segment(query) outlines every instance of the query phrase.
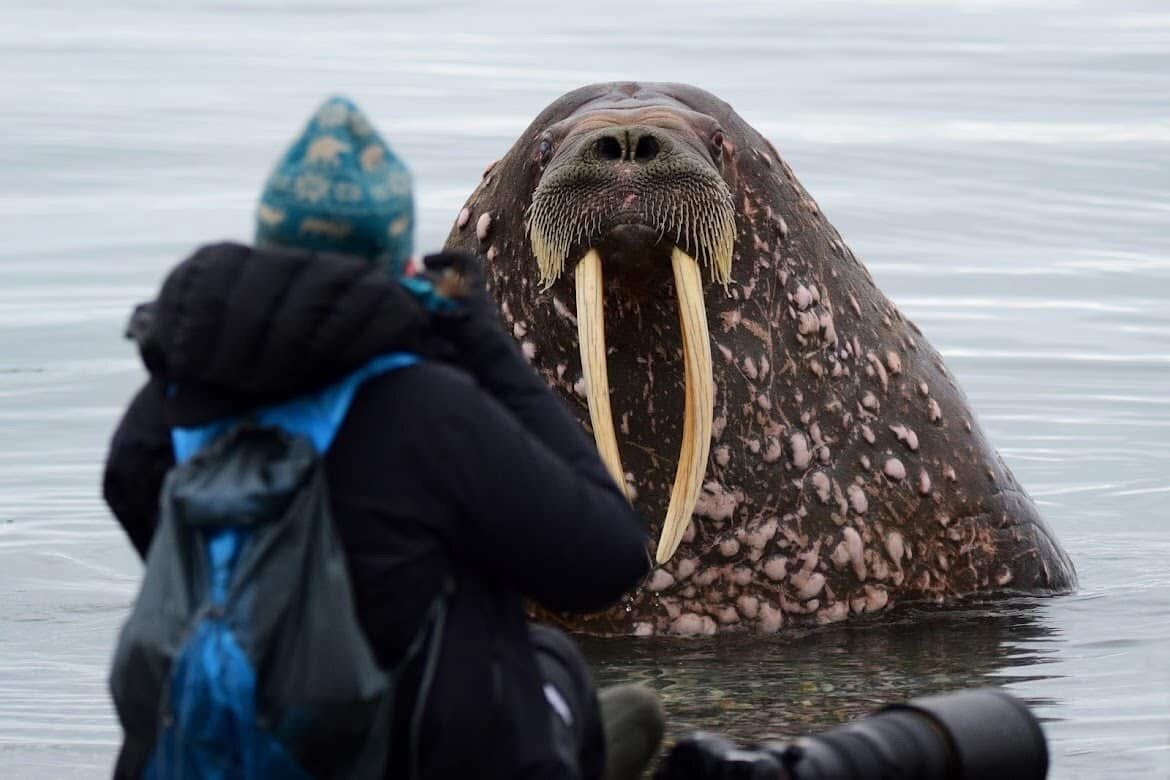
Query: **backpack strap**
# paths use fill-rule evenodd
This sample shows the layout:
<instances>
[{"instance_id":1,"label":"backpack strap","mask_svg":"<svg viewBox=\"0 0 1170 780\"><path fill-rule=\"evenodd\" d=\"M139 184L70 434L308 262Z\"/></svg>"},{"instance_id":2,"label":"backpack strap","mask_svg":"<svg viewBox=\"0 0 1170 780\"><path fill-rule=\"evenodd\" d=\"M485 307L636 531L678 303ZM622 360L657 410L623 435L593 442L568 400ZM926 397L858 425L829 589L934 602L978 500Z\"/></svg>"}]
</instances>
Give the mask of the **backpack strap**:
<instances>
[{"instance_id":1,"label":"backpack strap","mask_svg":"<svg viewBox=\"0 0 1170 780\"><path fill-rule=\"evenodd\" d=\"M367 380L420 362L416 353L394 352L377 357L347 376L322 390L301 396L280 404L262 408L248 415L247 419L261 425L280 427L290 433L308 438L320 454L327 452L342 424L358 388ZM240 420L234 417L217 420L201 426L172 428L172 442L176 461L181 464Z\"/></svg>"},{"instance_id":2,"label":"backpack strap","mask_svg":"<svg viewBox=\"0 0 1170 780\"><path fill-rule=\"evenodd\" d=\"M451 598L456 588L454 579L449 575L444 580L441 590L433 599L416 634L398 663L387 671L392 690L396 690L403 674L409 665L417 661L422 661L421 679L418 684L414 705L410 713L407 740L407 780L417 780L421 776L419 764L422 718L429 700L442 648ZM397 705L391 695L392 714L389 719L394 720L393 708ZM392 749L388 749L387 762L389 763Z\"/></svg>"}]
</instances>

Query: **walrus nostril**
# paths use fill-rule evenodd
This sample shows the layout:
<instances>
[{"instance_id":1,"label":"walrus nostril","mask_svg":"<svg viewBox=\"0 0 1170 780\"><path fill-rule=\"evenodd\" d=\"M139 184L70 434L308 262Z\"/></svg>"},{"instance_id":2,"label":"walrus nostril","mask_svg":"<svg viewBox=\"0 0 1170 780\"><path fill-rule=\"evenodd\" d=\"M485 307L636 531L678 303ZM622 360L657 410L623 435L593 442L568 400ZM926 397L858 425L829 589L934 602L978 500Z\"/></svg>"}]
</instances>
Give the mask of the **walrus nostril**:
<instances>
[{"instance_id":1,"label":"walrus nostril","mask_svg":"<svg viewBox=\"0 0 1170 780\"><path fill-rule=\"evenodd\" d=\"M616 138L606 135L598 139L595 143L595 150L599 158L606 160L619 161L624 157L624 152L623 145Z\"/></svg>"},{"instance_id":2,"label":"walrus nostril","mask_svg":"<svg viewBox=\"0 0 1170 780\"><path fill-rule=\"evenodd\" d=\"M634 153L634 159L639 162L647 162L653 160L658 154L660 146L656 138L647 134L638 139Z\"/></svg>"}]
</instances>

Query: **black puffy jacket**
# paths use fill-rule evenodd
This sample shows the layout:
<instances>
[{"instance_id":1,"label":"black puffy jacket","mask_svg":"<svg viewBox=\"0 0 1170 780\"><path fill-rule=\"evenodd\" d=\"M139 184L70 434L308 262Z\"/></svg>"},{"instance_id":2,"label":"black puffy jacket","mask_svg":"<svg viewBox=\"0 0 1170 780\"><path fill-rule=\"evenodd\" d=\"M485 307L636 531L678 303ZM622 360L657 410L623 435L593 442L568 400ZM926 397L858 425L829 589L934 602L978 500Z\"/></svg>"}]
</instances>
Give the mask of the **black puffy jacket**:
<instances>
[{"instance_id":1,"label":"black puffy jacket","mask_svg":"<svg viewBox=\"0 0 1170 780\"><path fill-rule=\"evenodd\" d=\"M649 571L645 529L608 475L589 440L500 329L494 329L493 359L474 376L432 360L370 380L360 390L325 461L335 523L347 554L360 621L382 665L394 665L417 632L427 607L449 575L457 582L433 693L424 714L420 756L425 777L561 777L548 736L548 714L527 633L522 601L526 597L554 610L588 611L609 605ZM401 349L429 352L428 315L405 290L354 259L220 244L204 247L170 273L157 301L142 354L152 376L131 403L113 438L104 478L104 496L141 555L150 544L163 476L173 463L168 425L194 425L322 387L380 354Z\"/></svg>"}]
</instances>

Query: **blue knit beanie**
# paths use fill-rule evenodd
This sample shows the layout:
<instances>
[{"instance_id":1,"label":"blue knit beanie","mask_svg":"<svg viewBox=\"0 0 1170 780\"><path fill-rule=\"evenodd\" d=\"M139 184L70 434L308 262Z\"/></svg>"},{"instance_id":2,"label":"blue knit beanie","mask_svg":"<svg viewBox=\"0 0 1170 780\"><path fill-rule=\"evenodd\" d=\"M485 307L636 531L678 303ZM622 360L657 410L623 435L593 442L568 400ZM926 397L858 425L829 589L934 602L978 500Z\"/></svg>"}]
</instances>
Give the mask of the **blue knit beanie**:
<instances>
[{"instance_id":1,"label":"blue knit beanie","mask_svg":"<svg viewBox=\"0 0 1170 780\"><path fill-rule=\"evenodd\" d=\"M280 246L329 251L361 256L384 267L394 277L402 276L412 251L414 223L412 184L408 170L373 128L361 111L345 97L331 97L316 111L303 132L276 165L263 190L258 207L255 243L259 246Z\"/></svg>"}]
</instances>

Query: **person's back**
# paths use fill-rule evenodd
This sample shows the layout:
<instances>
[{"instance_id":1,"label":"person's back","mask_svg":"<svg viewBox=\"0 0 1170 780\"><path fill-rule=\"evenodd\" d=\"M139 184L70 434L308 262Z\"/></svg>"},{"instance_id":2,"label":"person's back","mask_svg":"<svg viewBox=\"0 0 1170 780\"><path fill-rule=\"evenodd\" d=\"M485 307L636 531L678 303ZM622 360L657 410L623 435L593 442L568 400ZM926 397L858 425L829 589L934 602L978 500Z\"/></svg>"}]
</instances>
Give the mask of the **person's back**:
<instances>
[{"instance_id":1,"label":"person's back","mask_svg":"<svg viewBox=\"0 0 1170 780\"><path fill-rule=\"evenodd\" d=\"M425 711L420 761L428 777L492 776L491 767L499 767L504 777L521 766L534 776L574 777L551 750L549 709L523 610L522 596L554 609L594 609L614 601L646 571L646 537L614 497L599 495L607 487L586 485L565 456L573 447L587 453L587 440L548 446L465 376L452 369L428 363L372 382L356 400L328 462L338 528L349 555L361 619L382 663L393 666L415 633L430 598L450 575L457 584L450 608L442 654ZM582 776L599 776L600 765L580 768ZM599 470L597 483L609 475Z\"/></svg>"},{"instance_id":2,"label":"person's back","mask_svg":"<svg viewBox=\"0 0 1170 780\"><path fill-rule=\"evenodd\" d=\"M401 289L340 258L214 244L199 251L168 279L143 350L156 375L134 401L113 441L106 477L106 496L141 553L149 543L159 483L170 461L166 424L201 424L284 394L318 386L390 349L426 350L436 332L464 370L430 361L370 380L360 388L325 460L335 525L347 556L359 620L381 665L393 669L420 634L431 606L453 584L440 637L433 670L424 652L406 667L395 709L390 775L400 776L408 761L417 761L423 777L598 776L601 745L568 756L553 732L558 726L538 652L522 610L525 597L555 609L592 609L608 604L645 574L648 567L645 533L579 427L533 373L482 299L455 316L411 315ZM576 692L578 744L601 740L587 675ZM553 654L574 655L572 644L552 638ZM576 656L564 665L584 667Z\"/></svg>"}]
</instances>

